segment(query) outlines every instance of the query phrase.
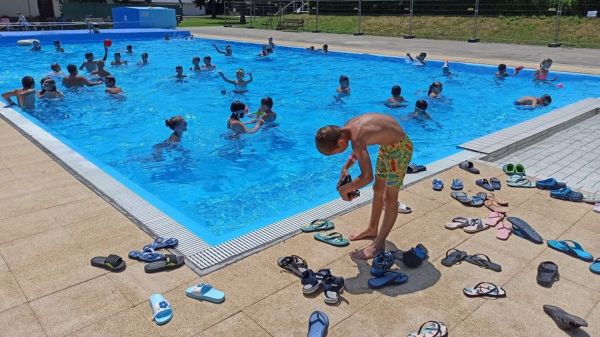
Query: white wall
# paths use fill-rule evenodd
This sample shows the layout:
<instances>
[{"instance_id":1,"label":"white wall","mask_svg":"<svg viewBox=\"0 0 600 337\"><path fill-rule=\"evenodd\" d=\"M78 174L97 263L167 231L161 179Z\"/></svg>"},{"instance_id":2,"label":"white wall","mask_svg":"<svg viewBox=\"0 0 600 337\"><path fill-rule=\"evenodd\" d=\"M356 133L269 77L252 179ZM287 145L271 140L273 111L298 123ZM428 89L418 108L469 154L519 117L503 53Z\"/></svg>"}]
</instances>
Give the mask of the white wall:
<instances>
[{"instance_id":1,"label":"white wall","mask_svg":"<svg viewBox=\"0 0 600 337\"><path fill-rule=\"evenodd\" d=\"M0 0L0 16L4 16L17 17L16 12L20 11L27 17L35 17L39 16L39 10L37 0ZM29 6L27 5L29 1Z\"/></svg>"},{"instance_id":2,"label":"white wall","mask_svg":"<svg viewBox=\"0 0 600 337\"><path fill-rule=\"evenodd\" d=\"M188 16L200 16L205 15L205 9L203 6L202 8L196 7L196 5L192 3L193 4L184 3L183 5L182 12L183 10L183 15Z\"/></svg>"}]
</instances>

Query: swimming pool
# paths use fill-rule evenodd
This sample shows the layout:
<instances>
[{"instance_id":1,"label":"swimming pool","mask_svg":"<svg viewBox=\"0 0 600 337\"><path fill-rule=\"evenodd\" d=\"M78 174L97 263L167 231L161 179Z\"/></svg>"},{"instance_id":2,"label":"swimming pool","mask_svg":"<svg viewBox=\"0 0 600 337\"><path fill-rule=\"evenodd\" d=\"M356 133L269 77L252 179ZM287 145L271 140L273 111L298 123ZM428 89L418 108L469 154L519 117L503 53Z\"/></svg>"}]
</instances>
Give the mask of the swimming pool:
<instances>
[{"instance_id":1,"label":"swimming pool","mask_svg":"<svg viewBox=\"0 0 600 337\"><path fill-rule=\"evenodd\" d=\"M431 62L425 67L417 67L395 58L343 53L317 54L299 49L278 47L275 54L265 59L258 59L259 45L232 43L235 56L228 59L215 52L211 45L214 41L223 47L224 41L192 40L137 40L114 42L110 52L123 51L128 43L134 44L135 55L123 57L136 62L143 51L150 53L150 65L143 67L132 65L117 68L107 67L127 94L125 98L107 97L101 87L66 92L66 100L57 102L39 102L36 111L26 112L53 134L144 196L209 244L216 245L307 209L336 198L335 184L346 156L323 157L314 148L314 132L325 124L340 124L357 115L369 111L380 111L397 117L415 144L414 163L428 163L456 152L456 145L536 116L587 97L595 97L600 88L599 77L570 74L558 74L564 89L557 88L555 84L532 84L531 72L523 71L519 77L498 81L493 78L494 67L450 63L452 71L458 75L450 79L441 76L440 62ZM65 55L54 53L48 45L42 53L34 53L23 47L5 46L0 48L0 56L5 60L0 79L0 90L4 91L18 86L22 75L32 75L38 81L49 69L49 63L58 62L65 68L70 63L80 65L87 50L101 55L101 43L65 43ZM233 140L224 137L231 100L241 99L255 112L263 95L273 97L278 118L276 126ZM245 95L221 94L221 89L232 89L214 74L195 75L180 83L173 79L175 65L190 67L192 56L212 55L214 64L229 77L240 67L254 74L254 81ZM444 84L443 99L430 101L429 111L436 123L402 119L412 110L415 100L425 97L428 85L437 79ZM164 119L179 114L188 119L188 131L180 145L157 153L152 146L168 138L171 131L164 126ZM550 106L534 110L520 109L511 103L520 96L552 94L553 102ZM409 108L389 109L382 104L394 84L402 85L402 95L409 100ZM340 74L349 75L353 94L339 102L333 98Z\"/></svg>"}]
</instances>

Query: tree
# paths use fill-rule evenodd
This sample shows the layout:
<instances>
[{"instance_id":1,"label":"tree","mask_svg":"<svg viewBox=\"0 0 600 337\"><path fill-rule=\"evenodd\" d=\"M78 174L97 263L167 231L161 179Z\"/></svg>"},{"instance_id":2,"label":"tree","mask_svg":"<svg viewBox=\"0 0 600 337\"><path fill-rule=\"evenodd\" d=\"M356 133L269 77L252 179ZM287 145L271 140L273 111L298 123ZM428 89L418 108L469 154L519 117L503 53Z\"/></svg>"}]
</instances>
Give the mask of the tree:
<instances>
[{"instance_id":1,"label":"tree","mask_svg":"<svg viewBox=\"0 0 600 337\"><path fill-rule=\"evenodd\" d=\"M212 18L217 18L216 13L216 0L194 0L195 6L201 8L203 7L207 9L207 13L210 13Z\"/></svg>"}]
</instances>

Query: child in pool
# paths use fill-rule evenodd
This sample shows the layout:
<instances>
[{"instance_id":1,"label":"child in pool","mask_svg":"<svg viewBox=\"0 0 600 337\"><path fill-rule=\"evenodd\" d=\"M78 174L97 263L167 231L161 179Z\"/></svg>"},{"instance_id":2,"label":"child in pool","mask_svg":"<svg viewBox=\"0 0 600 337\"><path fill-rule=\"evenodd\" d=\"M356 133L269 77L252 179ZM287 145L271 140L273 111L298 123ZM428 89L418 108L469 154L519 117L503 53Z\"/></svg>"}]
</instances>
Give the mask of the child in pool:
<instances>
[{"instance_id":1,"label":"child in pool","mask_svg":"<svg viewBox=\"0 0 600 337\"><path fill-rule=\"evenodd\" d=\"M204 65L202 65L202 69L206 71L212 71L216 69L216 66L211 63L212 61L211 57L209 56L205 56L203 59Z\"/></svg>"},{"instance_id":2,"label":"child in pool","mask_svg":"<svg viewBox=\"0 0 600 337\"><path fill-rule=\"evenodd\" d=\"M132 45L127 45L125 53L129 54L133 54L133 49Z\"/></svg>"},{"instance_id":3,"label":"child in pool","mask_svg":"<svg viewBox=\"0 0 600 337\"><path fill-rule=\"evenodd\" d=\"M341 75L339 79L339 86L336 91L337 92L339 96L343 96L350 95L350 82L349 77L345 75Z\"/></svg>"},{"instance_id":4,"label":"child in pool","mask_svg":"<svg viewBox=\"0 0 600 337\"><path fill-rule=\"evenodd\" d=\"M544 95L538 98L531 96L527 96L520 98L516 101L515 100L515 105L526 106L530 106L534 108L538 106L546 106L550 104L551 104L552 100L551 96L547 94Z\"/></svg>"},{"instance_id":5,"label":"child in pool","mask_svg":"<svg viewBox=\"0 0 600 337\"><path fill-rule=\"evenodd\" d=\"M17 105L23 108L30 109L35 108L35 99L36 93L34 87L35 87L35 83L34 79L30 76L26 76L21 79L22 88L3 93L1 96L5 99L8 104L6 107ZM15 96L17 99L17 104L10 98Z\"/></svg>"},{"instance_id":6,"label":"child in pool","mask_svg":"<svg viewBox=\"0 0 600 337\"><path fill-rule=\"evenodd\" d=\"M405 100L401 95L401 87L397 85L394 85L391 89L391 93L392 97L388 98L385 104L387 106L391 108L393 108L400 107L403 102L405 102Z\"/></svg>"},{"instance_id":7,"label":"child in pool","mask_svg":"<svg viewBox=\"0 0 600 337\"><path fill-rule=\"evenodd\" d=\"M452 74L450 71L448 61L447 59L442 67L442 72L443 76L449 77L453 75Z\"/></svg>"},{"instance_id":8,"label":"child in pool","mask_svg":"<svg viewBox=\"0 0 600 337\"><path fill-rule=\"evenodd\" d=\"M181 66L176 66L176 73L175 77L179 82L187 77L187 75L183 74L183 67Z\"/></svg>"},{"instance_id":9,"label":"child in pool","mask_svg":"<svg viewBox=\"0 0 600 337\"><path fill-rule=\"evenodd\" d=\"M376 237L369 246L352 254L356 258L366 260L372 258L384 249L386 239L394 225L398 214L397 204L399 191L403 185L403 180L413 152L413 144L397 121L392 117L384 114L366 113L350 120L342 127L334 125L324 126L317 131L315 138L316 146L319 152L327 156L345 152L350 145L352 152L348 160L344 165L340 177L341 182L348 174L347 170L355 161L359 163L361 174L353 181L339 187L338 191L342 199L350 202L355 196L349 193L367 185L375 179L373 187L374 193L370 220L367 228L362 231L348 236L351 241ZM379 145L379 151L375 171L372 167L370 157L367 147L371 145ZM386 206L382 225L378 226L384 206Z\"/></svg>"},{"instance_id":10,"label":"child in pool","mask_svg":"<svg viewBox=\"0 0 600 337\"><path fill-rule=\"evenodd\" d=\"M239 68L236 72L236 80L230 80L225 77L222 71L218 73L221 78L226 82L234 85L234 93L239 94L245 93L249 90L247 90L247 85L253 81L253 76L250 72L249 74L248 72L249 80L244 80L245 73L243 69Z\"/></svg>"},{"instance_id":11,"label":"child in pool","mask_svg":"<svg viewBox=\"0 0 600 337\"><path fill-rule=\"evenodd\" d=\"M32 51L40 51L42 50L40 42L38 40L34 40L32 44L33 44L33 46L31 50Z\"/></svg>"},{"instance_id":12,"label":"child in pool","mask_svg":"<svg viewBox=\"0 0 600 337\"><path fill-rule=\"evenodd\" d=\"M268 40L268 44L266 46L266 50L269 54L273 53L275 46L274 42L273 41L273 37L269 37Z\"/></svg>"},{"instance_id":13,"label":"child in pool","mask_svg":"<svg viewBox=\"0 0 600 337\"><path fill-rule=\"evenodd\" d=\"M192 63L193 65L189 70L198 72L199 71L203 70L202 69L200 65L200 57L196 57L198 56L194 57L193 56Z\"/></svg>"},{"instance_id":14,"label":"child in pool","mask_svg":"<svg viewBox=\"0 0 600 337\"><path fill-rule=\"evenodd\" d=\"M63 78L62 81L63 86L67 88L77 88L85 86L89 86L87 87L98 85L103 83L100 81L91 81L84 77L78 75L78 70L76 66L72 64L67 66L67 70L69 74L68 76Z\"/></svg>"},{"instance_id":15,"label":"child in pool","mask_svg":"<svg viewBox=\"0 0 600 337\"><path fill-rule=\"evenodd\" d=\"M116 86L116 79L112 76L107 76L105 79L105 83L106 87L105 92L109 94L120 94L124 92L121 88Z\"/></svg>"},{"instance_id":16,"label":"child in pool","mask_svg":"<svg viewBox=\"0 0 600 337\"><path fill-rule=\"evenodd\" d=\"M38 98L47 99L62 98L64 97L63 93L57 90L56 83L54 79L50 78L45 78L42 84L42 90L37 93Z\"/></svg>"},{"instance_id":17,"label":"child in pool","mask_svg":"<svg viewBox=\"0 0 600 337\"><path fill-rule=\"evenodd\" d=\"M61 46L61 42L59 40L55 40L53 43L54 47L55 47L55 51L60 52L64 52L64 48Z\"/></svg>"},{"instance_id":18,"label":"child in pool","mask_svg":"<svg viewBox=\"0 0 600 337\"><path fill-rule=\"evenodd\" d=\"M148 60L148 53L145 52L141 54L141 61L140 61L136 64L141 65L147 65L149 63Z\"/></svg>"},{"instance_id":19,"label":"child in pool","mask_svg":"<svg viewBox=\"0 0 600 337\"><path fill-rule=\"evenodd\" d=\"M442 83L437 81L431 84L428 91L428 97L431 98L439 98L439 97L441 94L443 88L442 87Z\"/></svg>"},{"instance_id":20,"label":"child in pool","mask_svg":"<svg viewBox=\"0 0 600 337\"><path fill-rule=\"evenodd\" d=\"M165 121L165 125L173 131L169 138L164 143L176 143L181 141L184 132L187 131L187 123L185 119L181 116L173 116Z\"/></svg>"},{"instance_id":21,"label":"child in pool","mask_svg":"<svg viewBox=\"0 0 600 337\"><path fill-rule=\"evenodd\" d=\"M261 119L265 122L271 123L275 121L277 117L276 113L272 109L273 105L273 101L271 97L265 97L261 99L261 106L255 115L257 117L252 121L247 124L252 124L258 122L259 119Z\"/></svg>"},{"instance_id":22,"label":"child in pool","mask_svg":"<svg viewBox=\"0 0 600 337\"><path fill-rule=\"evenodd\" d=\"M415 106L415 110L410 115L410 117L420 118L431 119L431 117L427 112L428 104L426 100L421 99L416 102Z\"/></svg>"},{"instance_id":23,"label":"child in pool","mask_svg":"<svg viewBox=\"0 0 600 337\"><path fill-rule=\"evenodd\" d=\"M79 70L81 70L85 68L90 73L96 70L97 66L97 60L94 60L94 56L93 53L89 52L85 54L85 58L86 60L80 65ZM102 61L106 61L107 60L108 52L108 47L104 47L104 55L102 59Z\"/></svg>"},{"instance_id":24,"label":"child in pool","mask_svg":"<svg viewBox=\"0 0 600 337\"><path fill-rule=\"evenodd\" d=\"M121 54L120 52L116 52L114 55L114 61L111 62L111 65L114 66L127 65L127 60L122 60L121 58Z\"/></svg>"},{"instance_id":25,"label":"child in pool","mask_svg":"<svg viewBox=\"0 0 600 337\"><path fill-rule=\"evenodd\" d=\"M510 76L507 72L507 68L506 64L499 64L498 66L498 70L495 75L497 78L502 79Z\"/></svg>"},{"instance_id":26,"label":"child in pool","mask_svg":"<svg viewBox=\"0 0 600 337\"><path fill-rule=\"evenodd\" d=\"M57 63L53 63L51 66L51 72L44 75L44 78L51 78L55 80L59 80L57 79L63 80L61 79L67 75L61 71L61 68L59 64Z\"/></svg>"},{"instance_id":27,"label":"child in pool","mask_svg":"<svg viewBox=\"0 0 600 337\"><path fill-rule=\"evenodd\" d=\"M534 80L537 81L544 81L548 80L549 70L549 69L552 65L553 62L552 59L548 58L549 59L545 59L540 63L540 67L535 71L534 76Z\"/></svg>"},{"instance_id":28,"label":"child in pool","mask_svg":"<svg viewBox=\"0 0 600 337\"><path fill-rule=\"evenodd\" d=\"M263 45L261 51L258 55L260 57L265 57L269 55L269 53L266 45Z\"/></svg>"},{"instance_id":29,"label":"child in pool","mask_svg":"<svg viewBox=\"0 0 600 337\"><path fill-rule=\"evenodd\" d=\"M104 68L105 64L104 61L100 60L97 63L97 70L96 70L91 74L97 76L102 79L106 78L107 76L111 76L110 72L109 72Z\"/></svg>"},{"instance_id":30,"label":"child in pool","mask_svg":"<svg viewBox=\"0 0 600 337\"><path fill-rule=\"evenodd\" d=\"M218 48L214 43L213 46L217 52L226 56L232 56L233 53L232 48L230 45L226 45L225 50L223 51Z\"/></svg>"},{"instance_id":31,"label":"child in pool","mask_svg":"<svg viewBox=\"0 0 600 337\"><path fill-rule=\"evenodd\" d=\"M239 101L234 101L230 106L231 115L227 123L227 128L231 130L235 135L239 135L247 133L249 134L257 132L264 123L264 120L261 118L257 121L255 126L249 130L245 124L240 121L248 111L248 109L245 104Z\"/></svg>"},{"instance_id":32,"label":"child in pool","mask_svg":"<svg viewBox=\"0 0 600 337\"><path fill-rule=\"evenodd\" d=\"M426 63L425 59L427 55L425 52L421 52L417 57L413 58L410 53L408 53L406 54L410 61L416 64L421 65L425 65Z\"/></svg>"}]
</instances>

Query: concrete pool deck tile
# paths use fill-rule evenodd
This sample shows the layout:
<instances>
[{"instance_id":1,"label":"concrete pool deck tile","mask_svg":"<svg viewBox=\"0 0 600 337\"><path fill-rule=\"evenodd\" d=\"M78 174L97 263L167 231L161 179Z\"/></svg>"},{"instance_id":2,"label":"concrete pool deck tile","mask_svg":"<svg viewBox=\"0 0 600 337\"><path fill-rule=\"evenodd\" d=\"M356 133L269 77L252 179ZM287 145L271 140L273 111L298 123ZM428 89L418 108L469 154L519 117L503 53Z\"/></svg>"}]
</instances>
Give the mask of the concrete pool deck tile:
<instances>
[{"instance_id":1,"label":"concrete pool deck tile","mask_svg":"<svg viewBox=\"0 0 600 337\"><path fill-rule=\"evenodd\" d=\"M246 315L242 311L217 324L193 336L196 337L213 337L217 336L222 337L238 337L242 336L247 337L271 337L268 333Z\"/></svg>"},{"instance_id":2,"label":"concrete pool deck tile","mask_svg":"<svg viewBox=\"0 0 600 337\"><path fill-rule=\"evenodd\" d=\"M40 321L48 336L61 336L111 316L116 313L126 309L130 307L127 300L114 284L106 276L102 276L79 284L59 292L38 299L30 302L31 307Z\"/></svg>"},{"instance_id":3,"label":"concrete pool deck tile","mask_svg":"<svg viewBox=\"0 0 600 337\"><path fill-rule=\"evenodd\" d=\"M113 214L116 209L111 204L100 198L90 198L88 199L80 200L48 208L47 211L53 216L60 219L60 223L64 226L68 225L107 214Z\"/></svg>"},{"instance_id":4,"label":"concrete pool deck tile","mask_svg":"<svg viewBox=\"0 0 600 337\"><path fill-rule=\"evenodd\" d=\"M99 320L94 323L65 336L68 337L128 337L151 336L153 335L152 322L148 317L142 317L133 307L116 313L109 317Z\"/></svg>"},{"instance_id":5,"label":"concrete pool deck tile","mask_svg":"<svg viewBox=\"0 0 600 337\"><path fill-rule=\"evenodd\" d=\"M21 166L29 164L40 163L51 161L52 159L46 155L43 151L34 146L29 146L15 145L2 148L2 151L0 155L0 159L4 164L5 167L10 168Z\"/></svg>"},{"instance_id":6,"label":"concrete pool deck tile","mask_svg":"<svg viewBox=\"0 0 600 337\"><path fill-rule=\"evenodd\" d=\"M25 304L0 313L0 337L47 337L43 329L32 310L28 304Z\"/></svg>"},{"instance_id":7,"label":"concrete pool deck tile","mask_svg":"<svg viewBox=\"0 0 600 337\"><path fill-rule=\"evenodd\" d=\"M359 319L353 316L344 320L337 325L329 328L328 337L382 337L375 331L376 327L370 322L366 322Z\"/></svg>"},{"instance_id":8,"label":"concrete pool deck tile","mask_svg":"<svg viewBox=\"0 0 600 337\"><path fill-rule=\"evenodd\" d=\"M6 272L0 272L0 297L2 300L0 303L0 312L4 311L22 304L27 301L18 284L11 272L4 271Z\"/></svg>"},{"instance_id":9,"label":"concrete pool deck tile","mask_svg":"<svg viewBox=\"0 0 600 337\"><path fill-rule=\"evenodd\" d=\"M10 271L4 259L0 253L0 272L8 272Z\"/></svg>"},{"instance_id":10,"label":"concrete pool deck tile","mask_svg":"<svg viewBox=\"0 0 600 337\"><path fill-rule=\"evenodd\" d=\"M596 234L600 234L600 214L593 211L591 211L578 220L576 224L577 228L587 230ZM596 254L600 256L600 251ZM588 206L591 208L594 206L590 205Z\"/></svg>"},{"instance_id":11,"label":"concrete pool deck tile","mask_svg":"<svg viewBox=\"0 0 600 337\"><path fill-rule=\"evenodd\" d=\"M589 323L590 322L600 322L600 303L598 303L591 313L586 317L586 321ZM591 336L600 336L600 325L598 324L591 324L586 330L589 334Z\"/></svg>"},{"instance_id":12,"label":"concrete pool deck tile","mask_svg":"<svg viewBox=\"0 0 600 337\"><path fill-rule=\"evenodd\" d=\"M31 193L17 196L13 198L9 197L0 199L0 217L5 218L13 217L30 212L34 212L40 210L68 203L74 201L81 200L89 198L93 195L91 191L86 191L82 189L86 187L74 185L53 188L51 193L39 192L41 193Z\"/></svg>"},{"instance_id":13,"label":"concrete pool deck tile","mask_svg":"<svg viewBox=\"0 0 600 337\"><path fill-rule=\"evenodd\" d=\"M2 236L0 236L0 243L9 242L18 239L52 230L61 227L62 225L47 209L43 209L33 212L27 213L14 217L0 220L0 229L2 232Z\"/></svg>"},{"instance_id":14,"label":"concrete pool deck tile","mask_svg":"<svg viewBox=\"0 0 600 337\"><path fill-rule=\"evenodd\" d=\"M549 196L549 191L545 191L545 194L537 194L519 206L526 211L532 211L537 213L546 215L549 218L569 224L573 224L584 216L586 213L592 211L588 204L565 201L554 199Z\"/></svg>"},{"instance_id":15,"label":"concrete pool deck tile","mask_svg":"<svg viewBox=\"0 0 600 337\"><path fill-rule=\"evenodd\" d=\"M74 179L72 175L65 171L65 169L56 162L52 161L38 163L32 164L28 164L20 166L13 167L9 170L18 178L29 178L33 177L38 178L44 178L50 175L54 178L58 175L62 175L69 178Z\"/></svg>"}]
</instances>

